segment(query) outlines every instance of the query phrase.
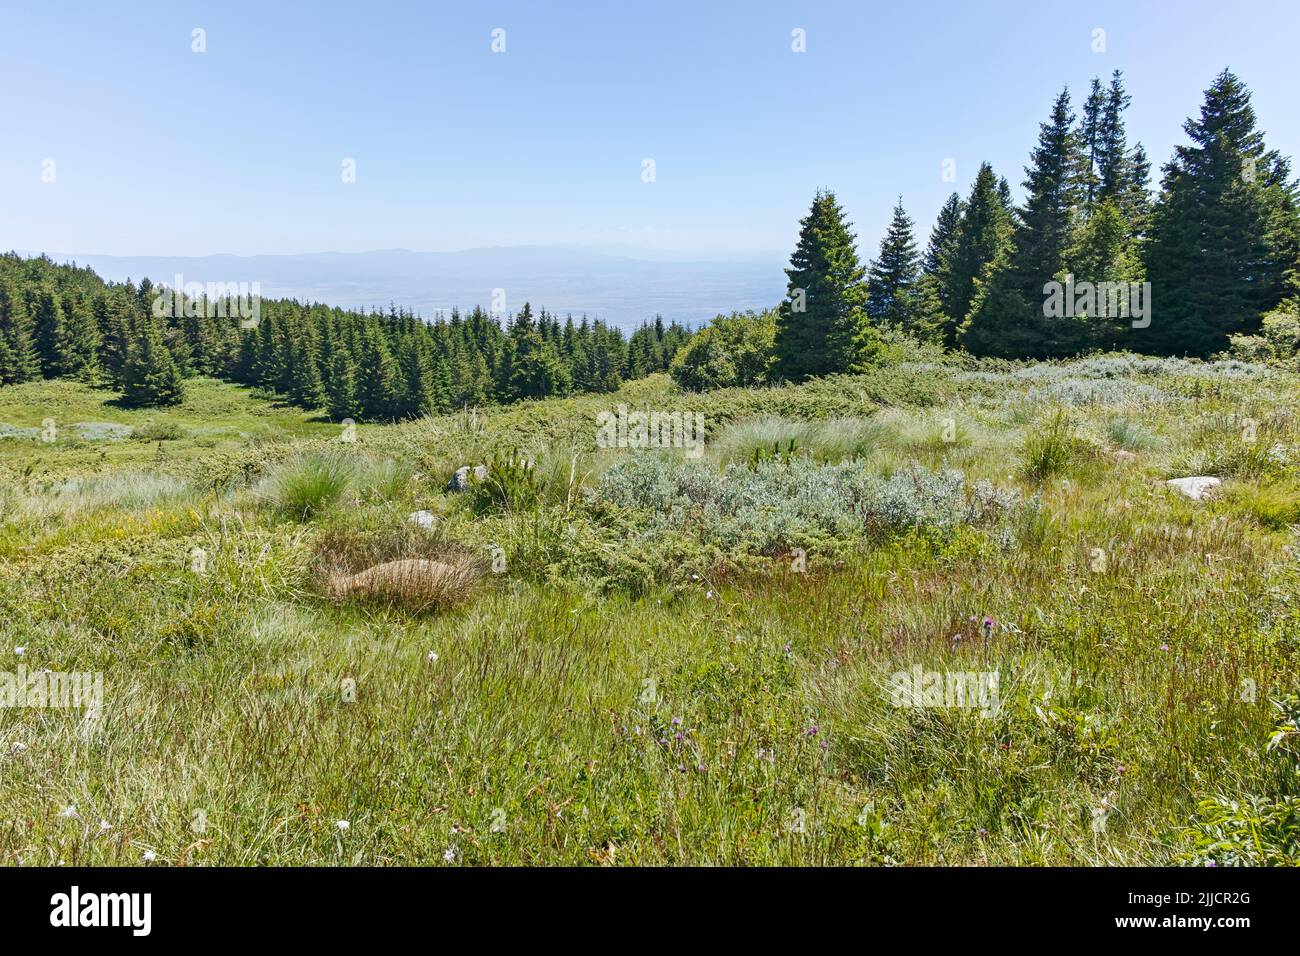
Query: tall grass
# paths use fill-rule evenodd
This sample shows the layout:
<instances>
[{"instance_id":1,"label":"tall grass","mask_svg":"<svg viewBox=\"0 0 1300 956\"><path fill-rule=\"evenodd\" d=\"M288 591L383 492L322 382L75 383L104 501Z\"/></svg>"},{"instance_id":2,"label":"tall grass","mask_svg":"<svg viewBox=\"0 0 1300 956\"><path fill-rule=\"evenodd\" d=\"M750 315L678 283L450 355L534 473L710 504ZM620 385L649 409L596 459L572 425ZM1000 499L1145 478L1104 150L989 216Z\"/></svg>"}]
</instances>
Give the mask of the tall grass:
<instances>
[{"instance_id":1,"label":"tall grass","mask_svg":"<svg viewBox=\"0 0 1300 956\"><path fill-rule=\"evenodd\" d=\"M261 491L273 510L296 521L306 521L322 513L335 503L349 487L357 472L356 461L342 451L322 450L295 456L274 469L263 482Z\"/></svg>"},{"instance_id":2,"label":"tall grass","mask_svg":"<svg viewBox=\"0 0 1300 956\"><path fill-rule=\"evenodd\" d=\"M713 456L721 462L748 461L759 455L791 449L797 454L805 455L821 462L837 462L853 458L866 458L890 442L894 434L888 426L871 418L845 417L814 421L767 415L742 421L728 427L711 441Z\"/></svg>"}]
</instances>

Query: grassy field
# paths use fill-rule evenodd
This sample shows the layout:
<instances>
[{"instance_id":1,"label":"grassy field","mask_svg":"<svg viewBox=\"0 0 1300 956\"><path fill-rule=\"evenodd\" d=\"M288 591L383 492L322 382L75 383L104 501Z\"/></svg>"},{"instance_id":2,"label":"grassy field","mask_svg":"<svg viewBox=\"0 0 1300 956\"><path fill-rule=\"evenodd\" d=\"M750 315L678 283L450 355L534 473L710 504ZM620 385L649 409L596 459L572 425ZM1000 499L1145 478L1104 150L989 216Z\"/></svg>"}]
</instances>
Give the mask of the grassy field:
<instances>
[{"instance_id":1,"label":"grassy field","mask_svg":"<svg viewBox=\"0 0 1300 956\"><path fill-rule=\"evenodd\" d=\"M348 429L223 383L190 381L186 404L167 412L118 409L109 394L67 381L0 389L0 670L102 673L99 708L0 707L0 860L9 864L859 864L1050 865L1295 863L1300 857L1300 586L1300 423L1295 376L1257 366L1106 355L1066 364L998 364L932 360L779 389L681 393L662 375L627 384L621 392ZM619 407L702 415L705 453L598 447L597 416ZM392 560L456 568L463 587L430 596L404 580L367 581L364 570ZM977 675L985 696L898 701L898 674ZM1220 476L1219 493L1195 502L1166 487L1167 478ZM456 468L484 464L490 477L454 494L445 489Z\"/></svg>"}]
</instances>

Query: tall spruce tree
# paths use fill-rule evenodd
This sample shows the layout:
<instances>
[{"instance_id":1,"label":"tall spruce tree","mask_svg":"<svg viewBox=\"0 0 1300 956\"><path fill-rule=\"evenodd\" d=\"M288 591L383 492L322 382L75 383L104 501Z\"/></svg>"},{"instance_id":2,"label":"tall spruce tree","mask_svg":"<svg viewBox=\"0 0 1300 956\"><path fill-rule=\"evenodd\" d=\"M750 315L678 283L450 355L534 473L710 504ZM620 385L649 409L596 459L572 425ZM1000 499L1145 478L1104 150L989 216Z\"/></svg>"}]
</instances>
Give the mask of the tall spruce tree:
<instances>
[{"instance_id":1,"label":"tall spruce tree","mask_svg":"<svg viewBox=\"0 0 1300 956\"><path fill-rule=\"evenodd\" d=\"M1045 318L1043 308L1045 284L1061 276L1081 197L1078 180L1077 143L1068 89L1055 99L1048 121L1040 125L1038 144L1032 152L1024 183L1027 198L1014 223L1014 250L1009 246L998 249L1003 255L979 276L979 293L961 333L961 345L974 354L1037 358L1074 353L1084 346L1083 338L1068 320Z\"/></svg>"},{"instance_id":2,"label":"tall spruce tree","mask_svg":"<svg viewBox=\"0 0 1300 956\"><path fill-rule=\"evenodd\" d=\"M948 272L945 296L951 310L949 317L951 324L944 329L944 344L951 347L957 344L961 327L969 313L976 294L976 280L986 276L995 261L1006 254L1012 239L1012 221L1002 187L988 162L981 164L958 226Z\"/></svg>"},{"instance_id":3,"label":"tall spruce tree","mask_svg":"<svg viewBox=\"0 0 1300 956\"><path fill-rule=\"evenodd\" d=\"M882 242L879 256L872 262L867 275L867 293L865 309L868 316L877 326L893 326L912 332L921 317L917 285L920 275L920 260L913 234L913 223L904 210L901 197L894 208L890 225Z\"/></svg>"},{"instance_id":4,"label":"tall spruce tree","mask_svg":"<svg viewBox=\"0 0 1300 956\"><path fill-rule=\"evenodd\" d=\"M1198 117L1188 119L1183 128L1193 144L1179 147L1164 169L1161 193L1155 207L1147 266L1152 289L1151 325L1137 334L1142 347L1158 352L1206 355L1226 347L1229 334L1256 331L1262 314L1274 308L1288 291L1287 282L1294 269L1297 234L1297 193L1288 162L1275 151L1267 150L1257 124L1248 88L1226 68L1208 88Z\"/></svg>"},{"instance_id":5,"label":"tall spruce tree","mask_svg":"<svg viewBox=\"0 0 1300 956\"><path fill-rule=\"evenodd\" d=\"M800 236L786 273L788 278L787 295L778 312L775 345L778 376L797 381L813 376L849 371L871 360L879 348L878 333L868 322L865 310L866 297L865 272L856 252L854 235L832 191L818 190L807 217L802 218Z\"/></svg>"}]
</instances>

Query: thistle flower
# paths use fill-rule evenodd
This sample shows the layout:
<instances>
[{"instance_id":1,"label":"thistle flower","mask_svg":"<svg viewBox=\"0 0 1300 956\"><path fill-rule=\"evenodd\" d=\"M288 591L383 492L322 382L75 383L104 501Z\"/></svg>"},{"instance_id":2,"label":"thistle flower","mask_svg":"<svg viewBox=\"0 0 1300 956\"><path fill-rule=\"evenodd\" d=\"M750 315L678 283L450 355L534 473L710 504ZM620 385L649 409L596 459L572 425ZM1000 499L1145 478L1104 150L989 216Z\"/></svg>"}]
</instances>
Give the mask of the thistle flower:
<instances>
[{"instance_id":1,"label":"thistle flower","mask_svg":"<svg viewBox=\"0 0 1300 956\"><path fill-rule=\"evenodd\" d=\"M347 832L350 828L350 822L346 820L338 820L335 825L337 829L340 833Z\"/></svg>"}]
</instances>

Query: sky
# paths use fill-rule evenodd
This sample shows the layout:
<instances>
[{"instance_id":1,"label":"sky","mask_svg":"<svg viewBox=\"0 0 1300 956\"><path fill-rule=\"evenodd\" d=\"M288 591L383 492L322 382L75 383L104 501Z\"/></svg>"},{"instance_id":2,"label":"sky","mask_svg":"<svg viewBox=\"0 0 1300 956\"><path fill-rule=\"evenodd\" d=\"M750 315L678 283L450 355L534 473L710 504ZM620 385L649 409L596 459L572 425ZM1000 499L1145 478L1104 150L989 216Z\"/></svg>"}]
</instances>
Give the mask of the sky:
<instances>
[{"instance_id":1,"label":"sky","mask_svg":"<svg viewBox=\"0 0 1300 956\"><path fill-rule=\"evenodd\" d=\"M947 193L966 192L980 161L987 160L1018 189L1029 152L1056 93L1067 84L1078 104L1090 78L1123 69L1133 103L1127 114L1130 141L1142 140L1158 172L1215 74L1228 65L1250 86L1268 145L1300 158L1300 81L1294 65L1300 6L1293 2L853 2L387 2L67 2L0 0L0 248L123 255L278 254L403 248L429 252L527 244L578 244L715 258L789 252L816 188L832 188L854 222L864 254L872 255L900 194L923 242ZM355 182L344 181L345 161L355 162Z\"/></svg>"}]
</instances>

